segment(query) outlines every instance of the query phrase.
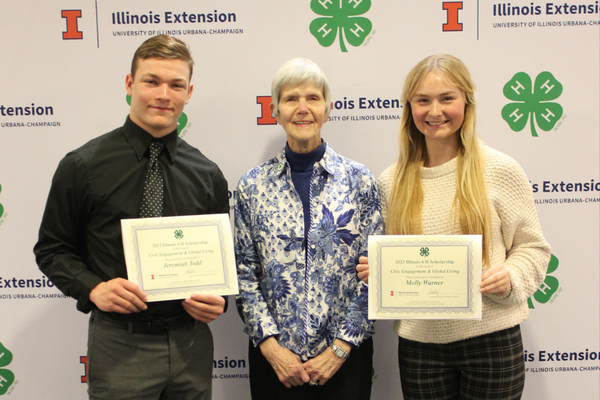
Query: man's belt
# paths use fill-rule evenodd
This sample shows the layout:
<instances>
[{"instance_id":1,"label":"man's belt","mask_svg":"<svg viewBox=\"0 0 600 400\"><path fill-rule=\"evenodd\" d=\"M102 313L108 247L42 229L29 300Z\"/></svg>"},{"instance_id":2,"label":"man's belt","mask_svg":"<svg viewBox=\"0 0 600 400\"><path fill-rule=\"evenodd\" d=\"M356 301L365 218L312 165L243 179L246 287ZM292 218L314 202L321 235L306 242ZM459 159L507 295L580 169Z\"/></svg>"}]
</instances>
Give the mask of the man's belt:
<instances>
[{"instance_id":1,"label":"man's belt","mask_svg":"<svg viewBox=\"0 0 600 400\"><path fill-rule=\"evenodd\" d=\"M94 309L92 318L107 322L115 326L126 330L130 333L154 335L166 335L169 331L177 329L192 323L195 321L190 315L186 313L170 318L160 319L149 321L126 321L110 317L108 313L96 310Z\"/></svg>"}]
</instances>

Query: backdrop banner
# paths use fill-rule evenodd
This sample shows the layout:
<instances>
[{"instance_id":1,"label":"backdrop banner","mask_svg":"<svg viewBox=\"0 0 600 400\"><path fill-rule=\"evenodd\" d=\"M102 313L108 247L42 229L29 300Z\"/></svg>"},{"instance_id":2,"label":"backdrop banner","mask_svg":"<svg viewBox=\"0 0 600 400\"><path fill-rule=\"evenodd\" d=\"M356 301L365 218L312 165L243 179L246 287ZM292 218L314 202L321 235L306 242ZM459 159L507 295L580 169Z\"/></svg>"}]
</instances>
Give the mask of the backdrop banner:
<instances>
[{"instance_id":1,"label":"backdrop banner","mask_svg":"<svg viewBox=\"0 0 600 400\"><path fill-rule=\"evenodd\" d=\"M429 54L450 53L466 63L477 85L478 132L482 141L516 159L529 178L543 231L553 251L545 282L528 301L531 316L522 325L525 350L526 380L524 399L598 399L600 395L599 329L600 135L600 17L598 0L512 0L508 3L475 0L453 1L331 0L293 1L267 0L128 0L26 0L0 2L0 51L3 56L0 72L0 393L15 400L86 399L87 316L77 311L73 299L63 296L39 270L32 254L53 173L65 153L123 124L129 110L124 84L135 48L155 34L172 34L190 45L195 62L193 95L180 120L180 135L220 166L229 184L231 204L238 179L251 168L274 156L285 145L285 133L269 112L271 80L279 67L290 58L307 57L322 67L332 85L333 109L321 135L336 152L365 164L377 177L399 155L400 93L408 70ZM210 325L215 338L213 399L250 399L246 335L232 299L230 310ZM390 321L377 321L376 326L372 399L401 399L397 358L397 338Z\"/></svg>"}]
</instances>

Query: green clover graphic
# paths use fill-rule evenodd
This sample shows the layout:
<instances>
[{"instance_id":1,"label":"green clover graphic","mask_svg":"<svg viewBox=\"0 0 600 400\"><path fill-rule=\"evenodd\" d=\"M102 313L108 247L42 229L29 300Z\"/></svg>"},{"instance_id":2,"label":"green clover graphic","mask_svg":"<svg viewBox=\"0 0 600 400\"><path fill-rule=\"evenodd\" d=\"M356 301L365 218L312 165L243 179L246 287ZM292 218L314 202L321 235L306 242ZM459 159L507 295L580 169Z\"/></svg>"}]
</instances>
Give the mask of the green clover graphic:
<instances>
[{"instance_id":1,"label":"green clover graphic","mask_svg":"<svg viewBox=\"0 0 600 400\"><path fill-rule=\"evenodd\" d=\"M4 212L4 208L2 204L0 202L0 216L1 218ZM2 187L0 184L0 194L2 190Z\"/></svg>"},{"instance_id":2,"label":"green clover graphic","mask_svg":"<svg viewBox=\"0 0 600 400\"><path fill-rule=\"evenodd\" d=\"M323 47L330 47L335 41L338 31L340 32L340 46L342 52L347 52L344 37L352 46L356 47L361 45L372 30L372 24L369 19L357 16L365 13L371 8L371 0L311 0L311 9L317 14L325 17L314 19L310 24L309 29L311 33Z\"/></svg>"},{"instance_id":3,"label":"green clover graphic","mask_svg":"<svg viewBox=\"0 0 600 400\"><path fill-rule=\"evenodd\" d=\"M182 239L184 237L183 232L182 230L175 230L174 233L175 238L178 239Z\"/></svg>"},{"instance_id":4,"label":"green clover graphic","mask_svg":"<svg viewBox=\"0 0 600 400\"><path fill-rule=\"evenodd\" d=\"M13 356L11 352L3 346L3 345L0 341L0 395L6 394L11 385L14 383L15 379L14 373L12 371L2 368L7 366L12 362Z\"/></svg>"},{"instance_id":5,"label":"green clover graphic","mask_svg":"<svg viewBox=\"0 0 600 400\"><path fill-rule=\"evenodd\" d=\"M548 263L547 275L544 281L538 290L534 294L534 295L528 298L528 305L529 309L535 309L532 298L533 297L536 301L542 304L547 303L557 291L559 288L559 283L558 279L554 277L549 275L557 269L559 264L559 260L556 256L552 254L549 264Z\"/></svg>"},{"instance_id":6,"label":"green clover graphic","mask_svg":"<svg viewBox=\"0 0 600 400\"><path fill-rule=\"evenodd\" d=\"M429 248L427 247L422 247L420 250L420 255L423 256L429 256Z\"/></svg>"},{"instance_id":7,"label":"green clover graphic","mask_svg":"<svg viewBox=\"0 0 600 400\"><path fill-rule=\"evenodd\" d=\"M181 135L182 130L185 128L188 122L188 118L186 114L183 111L182 113L178 119L177 124L177 135ZM130 95L126 95L126 101L128 105L131 105L131 97Z\"/></svg>"},{"instance_id":8,"label":"green clover graphic","mask_svg":"<svg viewBox=\"0 0 600 400\"><path fill-rule=\"evenodd\" d=\"M511 129L516 132L522 131L530 118L532 136L537 137L536 125L544 131L549 131L553 128L563 115L563 109L561 105L550 101L558 98L562 93L563 87L550 72L545 71L540 73L536 78L533 87L530 76L523 72L516 73L511 80L505 84L503 90L504 96L510 100L517 101L517 103L510 103L503 107L501 114L503 119L507 122Z\"/></svg>"}]
</instances>

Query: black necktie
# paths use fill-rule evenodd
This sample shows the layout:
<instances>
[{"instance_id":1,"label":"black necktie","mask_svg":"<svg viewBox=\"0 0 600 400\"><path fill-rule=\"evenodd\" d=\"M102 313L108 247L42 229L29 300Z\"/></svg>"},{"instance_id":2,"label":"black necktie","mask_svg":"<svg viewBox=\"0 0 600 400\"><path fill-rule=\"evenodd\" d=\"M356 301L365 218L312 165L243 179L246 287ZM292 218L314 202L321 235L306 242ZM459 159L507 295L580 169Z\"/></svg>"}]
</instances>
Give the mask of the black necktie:
<instances>
[{"instance_id":1,"label":"black necktie","mask_svg":"<svg viewBox=\"0 0 600 400\"><path fill-rule=\"evenodd\" d=\"M160 166L158 158L164 146L163 142L159 140L153 140L150 145L150 159L148 165L148 170L144 186L144 188L140 210L140 218L157 217L161 217L163 209L163 178L160 170Z\"/></svg>"}]
</instances>

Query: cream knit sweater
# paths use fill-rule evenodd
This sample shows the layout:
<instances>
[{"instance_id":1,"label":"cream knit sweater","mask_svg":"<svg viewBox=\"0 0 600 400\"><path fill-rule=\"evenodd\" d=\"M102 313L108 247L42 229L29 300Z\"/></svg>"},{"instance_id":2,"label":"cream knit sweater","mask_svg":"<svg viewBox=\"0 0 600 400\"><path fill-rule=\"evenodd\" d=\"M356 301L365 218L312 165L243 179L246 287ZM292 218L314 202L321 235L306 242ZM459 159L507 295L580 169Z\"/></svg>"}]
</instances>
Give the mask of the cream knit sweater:
<instances>
[{"instance_id":1,"label":"cream knit sweater","mask_svg":"<svg viewBox=\"0 0 600 400\"><path fill-rule=\"evenodd\" d=\"M539 288L544 278L550 256L550 247L543 237L533 200L531 187L525 173L515 160L504 154L482 145L486 161L485 176L492 217L492 250L490 261L493 266L502 264L511 270L512 292L504 299L497 295L483 295L482 320L404 320L395 322L394 327L399 336L414 341L434 343L449 343L489 333L515 326L527 318L528 314L527 298ZM424 234L437 235L461 234L459 228L453 221L452 206L456 190L456 169L457 163L456 158L444 164L431 168L421 168L421 180L424 192L423 223ZM378 180L384 221L387 221L387 206L393 183L396 167L395 163L382 173Z\"/></svg>"}]
</instances>

